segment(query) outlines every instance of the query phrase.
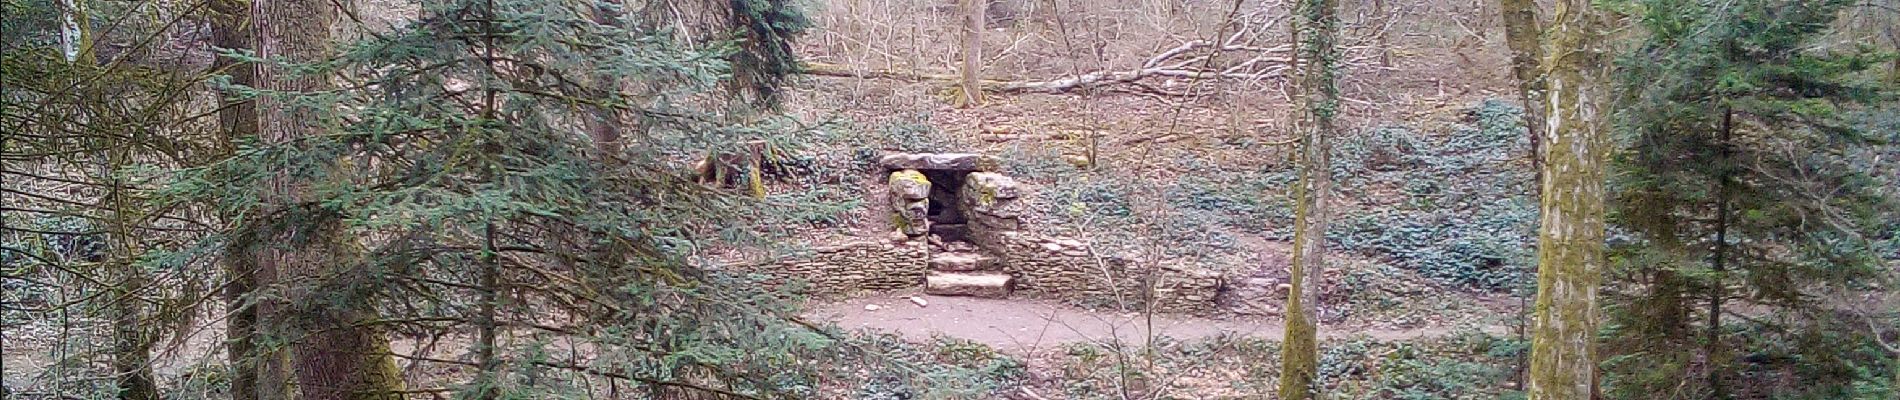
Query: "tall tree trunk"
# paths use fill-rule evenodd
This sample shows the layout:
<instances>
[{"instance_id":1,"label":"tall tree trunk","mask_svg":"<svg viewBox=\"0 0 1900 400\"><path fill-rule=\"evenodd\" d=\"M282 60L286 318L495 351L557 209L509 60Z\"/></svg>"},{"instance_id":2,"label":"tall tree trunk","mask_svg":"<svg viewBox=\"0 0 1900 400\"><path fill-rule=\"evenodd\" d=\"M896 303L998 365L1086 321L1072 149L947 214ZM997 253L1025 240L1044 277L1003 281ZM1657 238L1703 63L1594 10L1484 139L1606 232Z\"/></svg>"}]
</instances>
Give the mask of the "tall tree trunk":
<instances>
[{"instance_id":1,"label":"tall tree trunk","mask_svg":"<svg viewBox=\"0 0 1900 400\"><path fill-rule=\"evenodd\" d=\"M107 150L108 166L106 173L110 186L103 205L112 209L109 230L111 250L110 262L117 282L113 288L114 334L114 369L116 374L119 400L158 400L159 394L150 369L150 353L152 341L145 331L144 317L146 313L144 303L137 297L149 280L145 272L134 262L136 251L134 244L138 241L132 234L127 214L130 210L125 198L124 186L118 175L130 161L126 145L122 144Z\"/></svg>"},{"instance_id":2,"label":"tall tree trunk","mask_svg":"<svg viewBox=\"0 0 1900 400\"><path fill-rule=\"evenodd\" d=\"M965 34L963 40L963 56L961 73L961 105L972 107L980 106L983 101L980 82L980 69L982 65L982 35L984 31L986 0L962 0L962 9L965 21Z\"/></svg>"},{"instance_id":3,"label":"tall tree trunk","mask_svg":"<svg viewBox=\"0 0 1900 400\"><path fill-rule=\"evenodd\" d=\"M109 265L108 271L116 282L107 290L112 293L109 309L113 320L112 337L112 365L118 398L124 400L157 400L159 394L149 366L151 341L144 331L145 304L136 297L148 283L148 276L134 264L136 238L131 234L123 183L118 177L130 161L126 143L114 143L105 153L102 175L107 182L107 190L98 207L110 210L106 228L108 249L105 254L93 254L94 262L103 262ZM88 10L82 0L60 0L56 3L60 14L60 30L57 41L65 60L75 66L93 67L97 62ZM97 89L79 92L84 98L74 119L83 123L90 120L91 107L87 105L100 103Z\"/></svg>"},{"instance_id":4,"label":"tall tree trunk","mask_svg":"<svg viewBox=\"0 0 1900 400\"><path fill-rule=\"evenodd\" d=\"M1373 14L1377 19L1378 31L1375 39L1379 54L1379 67L1392 67L1391 58L1392 51L1389 38L1390 28L1390 22L1393 18L1394 11L1389 10L1385 0L1372 0Z\"/></svg>"},{"instance_id":5,"label":"tall tree trunk","mask_svg":"<svg viewBox=\"0 0 1900 400\"><path fill-rule=\"evenodd\" d=\"M1303 0L1299 4L1301 18L1294 34L1299 59L1305 61L1305 65L1295 64L1295 68L1301 68L1299 87L1302 107L1311 126L1302 131L1300 179L1294 190L1296 210L1287 310L1286 332L1284 336L1279 394L1282 399L1303 400L1317 397L1321 389L1318 379L1317 308L1320 303L1318 287L1324 267L1325 233L1329 217L1327 202L1330 192L1330 139L1335 133L1335 121L1339 105L1336 79L1338 54L1336 40L1338 27L1337 0Z\"/></svg>"},{"instance_id":6,"label":"tall tree trunk","mask_svg":"<svg viewBox=\"0 0 1900 400\"><path fill-rule=\"evenodd\" d=\"M1524 105L1524 119L1530 141L1530 154L1531 166L1536 175L1535 181L1541 186L1542 175L1539 153L1542 142L1542 125L1544 120L1543 101L1544 90L1542 72L1539 64L1543 57L1541 35L1542 29L1535 0L1498 0L1503 19L1507 44L1512 54L1512 71L1518 82L1521 99Z\"/></svg>"},{"instance_id":7,"label":"tall tree trunk","mask_svg":"<svg viewBox=\"0 0 1900 400\"><path fill-rule=\"evenodd\" d=\"M1512 72L1518 83L1521 101L1524 107L1523 119L1530 145L1528 156L1533 173L1532 192L1535 197L1541 189L1542 174L1539 150L1542 140L1540 132L1543 123L1541 73L1538 63L1542 57L1541 44L1541 23L1537 14L1537 6L1534 0L1499 0L1499 9L1503 21L1507 44L1512 54ZM1521 353L1516 360L1517 368L1514 372L1514 387L1523 390L1525 375L1528 371L1525 355ZM1513 292L1522 298L1522 290ZM1520 340L1524 332L1520 331Z\"/></svg>"},{"instance_id":8,"label":"tall tree trunk","mask_svg":"<svg viewBox=\"0 0 1900 400\"><path fill-rule=\"evenodd\" d=\"M500 386L501 360L496 356L497 338L497 309L499 305L498 293L501 289L494 224L491 222L484 225L484 247L481 255L482 271L480 282L482 292L477 324L477 353L476 358L480 369L477 383L479 391L474 398L482 400L496 400L502 393Z\"/></svg>"},{"instance_id":9,"label":"tall tree trunk","mask_svg":"<svg viewBox=\"0 0 1900 400\"><path fill-rule=\"evenodd\" d=\"M281 174L269 180L264 203L280 221L256 252L259 282L281 290L286 303L259 309L267 331L289 340L298 390L304 399L398 399L403 384L379 327L367 322L376 320L374 305L366 296L343 289L372 286L367 282L344 280L363 279L363 274L337 270L353 266L349 243L336 216L311 203L306 184ZM252 21L256 27L259 56L296 63L320 61L330 53L332 32L341 10L332 0L257 0ZM324 118L328 110L266 98L259 101L263 141L280 145L321 133L333 120ZM300 74L273 64L258 65L259 87L291 93L311 93L331 88L328 76ZM331 297L347 295L353 297L341 302Z\"/></svg>"},{"instance_id":10,"label":"tall tree trunk","mask_svg":"<svg viewBox=\"0 0 1900 400\"><path fill-rule=\"evenodd\" d=\"M1726 267L1728 244L1727 232L1730 219L1731 168L1730 149L1733 111L1724 105L1723 116L1720 123L1719 162L1716 186L1716 211L1717 215L1711 264L1713 273L1708 289L1708 300L1709 308L1706 344L1707 383L1713 399L1724 399L1728 397L1723 386L1722 371L1725 366L1721 343L1722 335L1721 315L1723 302L1726 296Z\"/></svg>"},{"instance_id":11,"label":"tall tree trunk","mask_svg":"<svg viewBox=\"0 0 1900 400\"><path fill-rule=\"evenodd\" d=\"M1588 0L1560 0L1544 41L1545 116L1540 220L1538 288L1533 332L1529 400L1578 400L1591 398L1596 385L1595 338L1599 321L1597 295L1604 266L1605 213L1604 170L1609 148L1599 104L1604 99L1596 87L1603 68Z\"/></svg>"},{"instance_id":12,"label":"tall tree trunk","mask_svg":"<svg viewBox=\"0 0 1900 400\"><path fill-rule=\"evenodd\" d=\"M223 294L228 316L226 320L226 348L227 362L232 367L231 394L232 400L257 400L261 398L282 398L281 390L277 396L259 396L258 389L261 354L256 353L255 336L258 318L257 309L250 302L257 287L254 258L244 250L256 245L255 240L246 240L244 235L234 235L222 262L228 283ZM215 47L237 50L250 50L256 48L251 23L251 3L247 0L214 0L209 5L211 12L211 36ZM222 132L220 150L223 157L230 157L236 154L236 143L240 140L256 137L259 131L259 121L255 102L220 95L219 124ZM231 77L231 84L242 86L256 85L256 65L221 55L214 60L213 69ZM225 215L222 219L227 221L233 216Z\"/></svg>"}]
</instances>

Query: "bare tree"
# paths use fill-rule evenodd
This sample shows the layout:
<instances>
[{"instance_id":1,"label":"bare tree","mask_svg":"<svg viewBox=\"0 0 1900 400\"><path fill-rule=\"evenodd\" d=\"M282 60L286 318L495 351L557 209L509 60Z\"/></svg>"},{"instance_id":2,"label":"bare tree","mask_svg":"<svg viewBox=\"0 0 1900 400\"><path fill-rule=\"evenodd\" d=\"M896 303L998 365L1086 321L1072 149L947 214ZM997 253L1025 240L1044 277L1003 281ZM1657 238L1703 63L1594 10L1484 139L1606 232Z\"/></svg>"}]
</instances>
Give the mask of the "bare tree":
<instances>
[{"instance_id":1,"label":"bare tree","mask_svg":"<svg viewBox=\"0 0 1900 400\"><path fill-rule=\"evenodd\" d=\"M1604 100L1597 86L1603 64L1588 0L1563 0L1558 2L1554 19L1541 40L1546 51L1541 61L1545 89L1543 122L1542 173L1538 284L1530 370L1529 399L1576 400L1592 398L1597 383L1595 350L1598 321L1597 293L1605 263L1605 168L1610 145L1599 104Z\"/></svg>"},{"instance_id":2,"label":"bare tree","mask_svg":"<svg viewBox=\"0 0 1900 400\"><path fill-rule=\"evenodd\" d=\"M1542 71L1539 63L1543 56L1541 36L1542 28L1536 2L1532 0L1499 0L1499 8L1503 18L1507 44L1511 51L1512 71L1518 82L1521 100L1524 106L1524 118L1530 143L1530 157L1534 171L1539 169L1541 163L1538 154L1542 139L1543 101ZM1537 175L1540 182L1542 174L1540 170Z\"/></svg>"},{"instance_id":3,"label":"bare tree","mask_svg":"<svg viewBox=\"0 0 1900 400\"><path fill-rule=\"evenodd\" d=\"M975 107L980 106L983 101L980 80L980 69L982 65L982 35L985 23L985 0L962 0L962 11L965 17L965 34L963 38L963 54L962 67L960 71L961 93L958 103L963 106Z\"/></svg>"},{"instance_id":4,"label":"bare tree","mask_svg":"<svg viewBox=\"0 0 1900 400\"><path fill-rule=\"evenodd\" d=\"M1297 48L1293 66L1299 72L1299 100L1309 126L1295 134L1301 138L1300 179L1294 189L1295 211L1294 233L1287 306L1287 316L1279 392L1281 399L1302 400L1318 397L1321 386L1318 381L1317 307L1319 303L1318 289L1324 268L1325 234L1328 218L1327 198L1330 193L1330 138L1336 134L1336 118L1339 107L1339 93L1336 80L1340 55L1337 45L1339 24L1337 0L1303 0L1298 3L1298 17L1293 37Z\"/></svg>"}]
</instances>

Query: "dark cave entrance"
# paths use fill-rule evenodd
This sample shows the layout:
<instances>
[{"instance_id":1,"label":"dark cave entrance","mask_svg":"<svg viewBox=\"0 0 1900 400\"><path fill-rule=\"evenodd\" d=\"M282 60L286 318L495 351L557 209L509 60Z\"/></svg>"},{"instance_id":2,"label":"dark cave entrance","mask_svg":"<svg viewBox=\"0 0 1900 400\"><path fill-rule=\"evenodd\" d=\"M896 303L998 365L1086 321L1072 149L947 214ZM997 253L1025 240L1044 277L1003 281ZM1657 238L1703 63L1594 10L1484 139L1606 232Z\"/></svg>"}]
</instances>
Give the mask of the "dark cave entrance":
<instances>
[{"instance_id":1,"label":"dark cave entrance","mask_svg":"<svg viewBox=\"0 0 1900 400\"><path fill-rule=\"evenodd\" d=\"M927 219L931 222L929 232L937 235L946 241L963 241L967 235L966 219L957 197L969 172L950 170L920 170L931 183L927 215Z\"/></svg>"}]
</instances>

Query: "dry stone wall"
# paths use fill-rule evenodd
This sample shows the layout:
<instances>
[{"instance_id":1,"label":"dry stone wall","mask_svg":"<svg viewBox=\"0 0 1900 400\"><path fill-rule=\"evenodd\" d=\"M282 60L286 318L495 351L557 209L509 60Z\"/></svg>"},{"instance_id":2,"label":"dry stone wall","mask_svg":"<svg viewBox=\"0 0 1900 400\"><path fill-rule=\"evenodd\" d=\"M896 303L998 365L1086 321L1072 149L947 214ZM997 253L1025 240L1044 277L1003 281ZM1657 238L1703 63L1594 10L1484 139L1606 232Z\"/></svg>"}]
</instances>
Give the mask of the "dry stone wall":
<instances>
[{"instance_id":1,"label":"dry stone wall","mask_svg":"<svg viewBox=\"0 0 1900 400\"><path fill-rule=\"evenodd\" d=\"M926 270L927 245L918 240L898 241L862 241L814 249L807 253L787 257L767 262L739 266L742 270L771 277L770 283L781 285L796 281L808 283L809 295L828 297L869 290L889 290L911 288L921 285Z\"/></svg>"},{"instance_id":2,"label":"dry stone wall","mask_svg":"<svg viewBox=\"0 0 1900 400\"><path fill-rule=\"evenodd\" d=\"M1008 232L996 237L1004 270L1017 277L1016 290L1076 304L1089 305L1114 305L1118 302L1126 302L1132 306L1141 305L1150 273L1128 258L1094 255L1085 244L1075 240L1050 238L1022 232ZM1164 312L1206 314L1219 311L1214 301L1222 285L1222 278L1213 272L1163 265L1156 275L1154 310Z\"/></svg>"}]
</instances>

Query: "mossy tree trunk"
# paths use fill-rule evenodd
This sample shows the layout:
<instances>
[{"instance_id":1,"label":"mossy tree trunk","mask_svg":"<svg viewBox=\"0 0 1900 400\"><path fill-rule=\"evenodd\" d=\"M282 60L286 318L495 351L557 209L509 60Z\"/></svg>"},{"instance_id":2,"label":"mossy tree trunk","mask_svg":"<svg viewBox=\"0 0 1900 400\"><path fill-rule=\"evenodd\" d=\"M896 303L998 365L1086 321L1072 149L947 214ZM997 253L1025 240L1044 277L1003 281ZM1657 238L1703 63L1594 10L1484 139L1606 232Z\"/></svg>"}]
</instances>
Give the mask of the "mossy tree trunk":
<instances>
[{"instance_id":1,"label":"mossy tree trunk","mask_svg":"<svg viewBox=\"0 0 1900 400\"><path fill-rule=\"evenodd\" d=\"M232 240L222 262L228 283L223 294L228 315L226 319L226 356L232 371L230 392L232 400L256 400L260 398L258 391L260 354L256 353L255 336L258 314L251 302L257 287L254 258L242 251L256 245L240 236ZM214 47L230 49L255 49L255 42L251 24L251 2L247 0L215 0L210 3L210 28ZM221 131L220 150L225 158L235 155L237 142L256 137L259 131L259 121L255 102L221 95L218 116ZM230 76L232 85L256 86L256 65L230 57L218 56L212 70Z\"/></svg>"},{"instance_id":2,"label":"mossy tree trunk","mask_svg":"<svg viewBox=\"0 0 1900 400\"><path fill-rule=\"evenodd\" d=\"M1558 2L1551 26L1544 33L1542 66L1545 89L1541 187L1538 287L1533 330L1529 398L1533 400L1578 400L1591 398L1596 385L1595 339L1599 322L1597 293L1605 263L1605 218L1604 165L1610 150L1599 104L1605 99L1596 88L1603 65L1588 0L1563 0Z\"/></svg>"},{"instance_id":3,"label":"mossy tree trunk","mask_svg":"<svg viewBox=\"0 0 1900 400\"><path fill-rule=\"evenodd\" d=\"M158 400L160 396L152 375L150 353L153 341L147 333L145 301L139 297L150 281L149 277L135 261L138 240L131 231L133 206L126 198L126 188L119 176L130 161L126 145L117 145L107 151L108 165L106 172L109 184L105 205L111 209L109 224L110 264L117 281L113 287L114 335L114 370L116 374L119 400Z\"/></svg>"},{"instance_id":4,"label":"mossy tree trunk","mask_svg":"<svg viewBox=\"0 0 1900 400\"><path fill-rule=\"evenodd\" d=\"M1296 213L1288 295L1285 339L1282 344L1282 363L1279 391L1281 399L1303 400L1317 397L1322 387L1318 379L1318 348L1317 341L1319 290L1324 263L1326 226L1329 218L1327 199L1330 193L1330 138L1334 135L1339 101L1336 80L1338 54L1336 44L1338 25L1337 0L1302 0L1298 5L1300 17L1294 36L1299 50L1295 67L1300 69L1300 101L1309 126L1301 131L1300 178L1294 189Z\"/></svg>"},{"instance_id":5,"label":"mossy tree trunk","mask_svg":"<svg viewBox=\"0 0 1900 400\"><path fill-rule=\"evenodd\" d=\"M372 293L374 286L361 271L346 271L358 265L338 216L312 201L309 187L296 176L280 175L270 178L262 201L270 219L254 248L259 282L281 292L282 303L261 305L260 325L278 339L288 340L297 389L302 399L400 399L403 384L378 326ZM317 62L330 55L333 28L340 17L339 3L329 0L257 0L253 9L258 55L271 59L299 63ZM265 97L258 104L262 140L270 144L285 145L339 125L324 106ZM295 73L275 64L258 65L258 87L290 93L316 93L333 87L327 75ZM273 396L280 394L271 382L259 394ZM308 168L338 168L333 165L319 165Z\"/></svg>"},{"instance_id":6,"label":"mossy tree trunk","mask_svg":"<svg viewBox=\"0 0 1900 400\"><path fill-rule=\"evenodd\" d=\"M112 320L112 366L118 398L124 400L155 400L160 397L150 367L150 353L152 341L145 331L146 303L138 297L151 279L134 261L138 239L131 231L133 206L125 197L127 189L119 176L131 163L128 147L125 143L108 143L100 173L106 182L106 193L97 206L108 211L105 228L107 249L103 254L91 254L92 261L104 263L114 282L107 290L112 294L109 310ZM81 0L60 0L55 3L59 16L60 30L56 39L65 61L75 66L95 66L97 61L87 4ZM82 125L91 120L92 105L105 103L97 98L89 98L78 107L76 120ZM99 91L87 91L81 96L100 96Z\"/></svg>"}]
</instances>

